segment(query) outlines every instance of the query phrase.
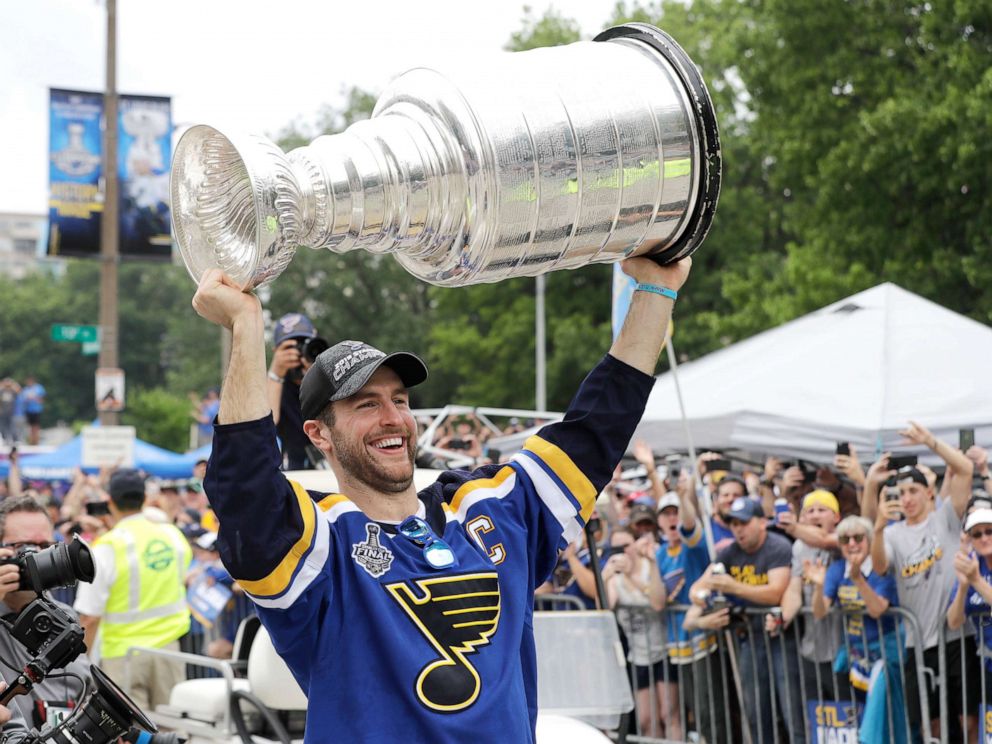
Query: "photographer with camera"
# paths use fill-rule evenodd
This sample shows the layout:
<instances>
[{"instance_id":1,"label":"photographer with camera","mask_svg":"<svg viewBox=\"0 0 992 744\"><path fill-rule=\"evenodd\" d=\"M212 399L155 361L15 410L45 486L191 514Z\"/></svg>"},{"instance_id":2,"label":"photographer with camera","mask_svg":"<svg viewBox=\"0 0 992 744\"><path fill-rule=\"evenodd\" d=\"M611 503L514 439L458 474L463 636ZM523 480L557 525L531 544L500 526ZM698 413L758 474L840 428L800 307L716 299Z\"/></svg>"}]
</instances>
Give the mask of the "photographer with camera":
<instances>
[{"instance_id":1,"label":"photographer with camera","mask_svg":"<svg viewBox=\"0 0 992 744\"><path fill-rule=\"evenodd\" d=\"M114 472L109 479L110 509L114 527L95 542L92 551L97 570L93 583L79 585L75 606L86 634L86 647L92 651L98 628L102 627L100 663L113 678L124 679L126 652L132 645L180 651L178 640L190 628L190 614L186 602L185 576L191 559L191 550L182 532L173 525L149 520L142 512L146 494L146 476L138 470L122 469ZM146 655L133 657L130 669L131 693L138 706L149 707L168 702L172 686L185 678L185 665L161 657Z\"/></svg>"},{"instance_id":2,"label":"photographer with camera","mask_svg":"<svg viewBox=\"0 0 992 744\"><path fill-rule=\"evenodd\" d=\"M330 346L325 340L319 337L313 323L304 315L297 313L288 313L278 320L273 331L274 354L268 371L267 393L287 470L314 469L314 462L308 455L309 439L303 429L303 421L300 406L299 390L304 375L318 355Z\"/></svg>"},{"instance_id":3,"label":"photographer with camera","mask_svg":"<svg viewBox=\"0 0 992 744\"><path fill-rule=\"evenodd\" d=\"M31 497L7 499L0 506L0 616L5 617L18 613L38 597L34 591L21 588L22 577L20 567L12 559L29 551L45 550L55 545L54 527L44 506ZM72 678L53 675L35 684L30 695L19 695L11 700L10 707L18 711L33 726L39 728L51 717L50 712L54 710L65 712L77 706L82 692L80 683ZM0 624L0 659L21 671L33 655L12 637L6 626ZM59 670L73 673L85 678L89 676L90 662L84 654ZM5 665L0 670L6 682L11 683L18 673ZM76 615L68 606L55 602L59 607L73 619Z\"/></svg>"}]
</instances>

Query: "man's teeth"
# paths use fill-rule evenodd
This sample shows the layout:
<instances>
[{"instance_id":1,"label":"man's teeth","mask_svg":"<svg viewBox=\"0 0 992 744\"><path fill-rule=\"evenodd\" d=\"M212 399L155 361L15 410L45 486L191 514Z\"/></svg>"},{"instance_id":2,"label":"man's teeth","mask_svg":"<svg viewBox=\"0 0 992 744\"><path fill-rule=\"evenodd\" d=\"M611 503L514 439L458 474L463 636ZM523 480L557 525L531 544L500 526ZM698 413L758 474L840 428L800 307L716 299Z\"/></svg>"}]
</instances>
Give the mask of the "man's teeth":
<instances>
[{"instance_id":1,"label":"man's teeth","mask_svg":"<svg viewBox=\"0 0 992 744\"><path fill-rule=\"evenodd\" d=\"M402 438L397 437L395 438L384 439L375 443L374 446L378 448L384 448L400 446L402 445Z\"/></svg>"}]
</instances>

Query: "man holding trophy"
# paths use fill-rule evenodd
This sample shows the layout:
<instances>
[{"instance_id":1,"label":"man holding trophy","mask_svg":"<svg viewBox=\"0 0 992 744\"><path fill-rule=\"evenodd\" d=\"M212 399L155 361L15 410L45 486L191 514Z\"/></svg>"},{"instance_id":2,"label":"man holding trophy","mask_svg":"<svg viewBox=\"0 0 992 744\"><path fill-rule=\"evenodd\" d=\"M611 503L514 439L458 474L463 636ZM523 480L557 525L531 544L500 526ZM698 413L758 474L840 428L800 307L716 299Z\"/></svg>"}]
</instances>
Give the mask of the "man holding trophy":
<instances>
[{"instance_id":1,"label":"man holding trophy","mask_svg":"<svg viewBox=\"0 0 992 744\"><path fill-rule=\"evenodd\" d=\"M345 341L322 353L305 378L300 393L306 432L334 469L342 494L313 494L283 478L268 400L261 306L253 295L242 292L216 269L205 273L193 302L200 315L233 331L234 340L205 488L220 521L219 542L225 566L254 600L274 642L311 701L307 727L307 740L390 741L532 741L536 711L535 658L529 621L534 589L555 569L558 550L574 540L630 440L647 399L676 293L688 274L691 258L663 268L647 258L632 258L623 267L638 283L624 329L608 354L585 380L563 422L543 428L508 465L445 473L435 485L418 494L413 484L416 424L409 410L407 388L426 379L427 368L411 353L384 354L367 345Z\"/></svg>"},{"instance_id":2,"label":"man holding trophy","mask_svg":"<svg viewBox=\"0 0 992 744\"><path fill-rule=\"evenodd\" d=\"M576 539L625 450L644 410L673 306L714 214L720 179L720 151L712 105L696 67L672 39L646 24L629 24L604 31L594 41L515 55L478 92L423 68L400 77L380 99L372 119L285 155L264 138L229 137L205 125L190 129L177 148L172 178L175 232L185 263L199 286L192 304L201 316L232 331L233 344L204 487L220 523L218 543L225 566L254 601L277 649L309 698L306 741L534 742L537 708L536 665L531 618L534 589L552 573L560 550ZM419 494L413 484L417 430L407 390L428 378L425 364L410 352L385 353L362 341L341 341L318 355L299 386L304 432L333 468L340 493L310 492L282 475L267 387L262 309L250 290L277 277L299 246L395 253L405 268L426 281L451 287L616 260L636 285L623 329L606 355L584 380L563 421L542 428L508 464L447 472Z\"/></svg>"}]
</instances>

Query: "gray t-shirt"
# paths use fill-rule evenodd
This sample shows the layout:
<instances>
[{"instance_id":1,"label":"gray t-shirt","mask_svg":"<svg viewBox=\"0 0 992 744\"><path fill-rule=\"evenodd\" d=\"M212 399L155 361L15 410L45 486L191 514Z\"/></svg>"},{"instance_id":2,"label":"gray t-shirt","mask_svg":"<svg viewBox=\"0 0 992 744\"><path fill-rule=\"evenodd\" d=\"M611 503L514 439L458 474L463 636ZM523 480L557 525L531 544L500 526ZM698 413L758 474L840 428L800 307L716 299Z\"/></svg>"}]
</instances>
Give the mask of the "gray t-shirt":
<instances>
[{"instance_id":1,"label":"gray t-shirt","mask_svg":"<svg viewBox=\"0 0 992 744\"><path fill-rule=\"evenodd\" d=\"M805 614L804 632L800 642L800 655L813 662L833 662L839 649L842 637L842 616L838 613L832 613L820 621L814 621L812 614ZM818 559L824 566L828 566L839 557L834 551L812 547L797 539L792 546L791 573L793 577L802 577L804 559L815 564ZM812 605L813 584L803 583L803 606L809 609Z\"/></svg>"},{"instance_id":2,"label":"gray t-shirt","mask_svg":"<svg viewBox=\"0 0 992 744\"><path fill-rule=\"evenodd\" d=\"M919 524L910 526L902 521L885 527L884 534L886 556L896 581L900 606L912 612L919 621L924 650L935 647L939 640L939 629L945 623L950 594L955 582L953 559L959 548L961 527L961 520L954 509L952 501L948 500ZM911 628L907 634L907 647L916 646L915 634ZM949 639L959 638L962 631L946 631Z\"/></svg>"}]
</instances>

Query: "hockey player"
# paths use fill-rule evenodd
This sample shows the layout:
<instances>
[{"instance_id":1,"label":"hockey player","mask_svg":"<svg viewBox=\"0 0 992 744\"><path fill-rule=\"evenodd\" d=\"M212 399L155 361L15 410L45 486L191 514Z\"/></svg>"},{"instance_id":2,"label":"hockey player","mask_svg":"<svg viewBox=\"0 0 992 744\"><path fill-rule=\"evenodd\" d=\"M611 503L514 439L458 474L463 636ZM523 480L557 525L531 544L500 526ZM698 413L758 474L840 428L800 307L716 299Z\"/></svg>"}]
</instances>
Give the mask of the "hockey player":
<instances>
[{"instance_id":1,"label":"hockey player","mask_svg":"<svg viewBox=\"0 0 992 744\"><path fill-rule=\"evenodd\" d=\"M531 617L534 589L553 572L559 550L575 539L620 459L643 412L676 294L688 275L690 260L663 267L644 257L625 260L623 270L638 282L623 329L608 353L584 380L563 421L543 427L508 464L447 472L419 494L413 484L417 426L409 408L408 388L425 381L428 369L417 356L403 352L388 355L364 343L343 341L321 354L305 376L300 393L305 432L331 463L341 494L312 493L283 477L268 400L262 314L257 298L240 291L218 270L205 271L193 302L198 314L233 331L232 351L204 487L220 523L218 545L226 567L256 603L264 625L309 699L306 742L533 742L537 714L536 667Z\"/></svg>"}]
</instances>

